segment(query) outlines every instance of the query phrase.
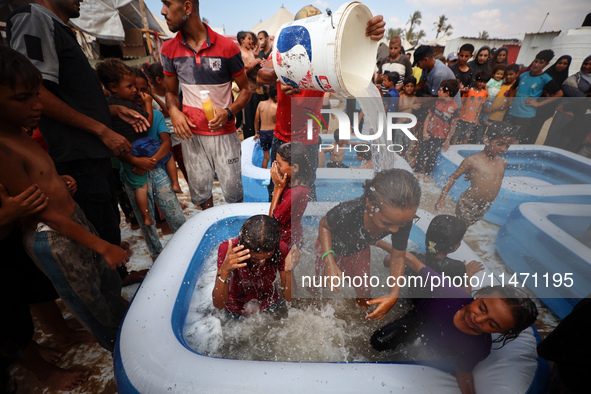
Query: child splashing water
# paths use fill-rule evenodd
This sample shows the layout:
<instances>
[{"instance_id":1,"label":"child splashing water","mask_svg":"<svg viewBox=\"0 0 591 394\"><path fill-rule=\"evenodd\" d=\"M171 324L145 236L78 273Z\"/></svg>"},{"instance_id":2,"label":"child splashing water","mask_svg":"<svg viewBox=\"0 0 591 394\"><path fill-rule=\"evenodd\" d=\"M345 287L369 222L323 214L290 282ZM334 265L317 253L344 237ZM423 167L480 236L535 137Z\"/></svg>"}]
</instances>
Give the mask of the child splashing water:
<instances>
[{"instance_id":1,"label":"child splashing water","mask_svg":"<svg viewBox=\"0 0 591 394\"><path fill-rule=\"evenodd\" d=\"M273 196L268 216L274 217L278 222L281 233L281 240L289 246L297 245L300 249L303 245L303 231L301 220L308 204L309 192L307 182L312 171L307 150L301 142L294 142L281 145L278 149L276 160L271 167L271 176L274 186Z\"/></svg>"},{"instance_id":2,"label":"child splashing water","mask_svg":"<svg viewBox=\"0 0 591 394\"><path fill-rule=\"evenodd\" d=\"M219 309L226 309L232 316L236 317L261 311L282 312L286 310L284 302L279 298L279 294L274 284L278 271L281 279L281 288L284 299L290 303L295 293L296 288L295 277L291 274L299 260L300 254L295 245L290 251L285 243L280 240L281 235L276 220L266 215L256 215L246 220L240 230L238 238L232 239L221 244L218 250L218 265L217 277L212 295L214 306Z\"/></svg>"},{"instance_id":3,"label":"child splashing water","mask_svg":"<svg viewBox=\"0 0 591 394\"><path fill-rule=\"evenodd\" d=\"M397 348L401 343L409 343L419 338L435 351L438 359L436 364L443 370L453 366L459 387L464 394L475 392L472 371L476 365L490 354L492 343L502 343L501 347L518 337L519 333L535 322L538 313L534 302L521 290L508 286L498 286L482 288L474 294L477 299L472 299L466 291L451 285L450 280L443 280L441 286L434 287L430 298L424 299L420 302L415 313L411 313L395 321L376 331L371 338L372 347L379 351ZM431 276L441 280L441 276L432 269L416 259L406 259L406 264L423 278L422 285L429 287L431 282ZM496 333L502 334L493 341L491 334Z\"/></svg>"},{"instance_id":4,"label":"child splashing water","mask_svg":"<svg viewBox=\"0 0 591 394\"><path fill-rule=\"evenodd\" d=\"M361 197L341 203L329 211L320 221L318 239L316 243L316 275L326 274L325 283L331 284L331 291L340 291L339 286L332 286L345 275L352 277L370 273L370 245L391 234L392 250L390 257L390 275L396 278L404 273L404 257L412 225L420 202L421 190L418 182L411 173L397 168L377 173L373 179L365 182L364 193ZM369 287L360 286L356 288L358 304L365 306L370 305L377 305L376 309L367 315L367 319L382 320L396 302L399 296L400 289L394 285L388 294L368 301L370 291Z\"/></svg>"},{"instance_id":5,"label":"child splashing water","mask_svg":"<svg viewBox=\"0 0 591 394\"><path fill-rule=\"evenodd\" d=\"M163 165L168 162L171 156L170 152L158 162L153 157L161 147L160 143L154 139L147 136L147 132L137 133L132 126L115 115L112 119L113 130L125 137L133 145L133 151L121 157L123 171L122 175L134 189L137 204L140 209L145 225L151 225L152 221L149 211L147 177L146 172L142 175L135 174L132 170L134 158L145 157L149 158L156 165ZM137 92L135 81L136 76L132 69L118 59L109 59L97 65L97 73L101 82L111 95L108 99L109 104L121 105L137 111L147 119L151 127L153 123L152 97L146 93L141 95L144 102L144 110L135 103Z\"/></svg>"}]
</instances>

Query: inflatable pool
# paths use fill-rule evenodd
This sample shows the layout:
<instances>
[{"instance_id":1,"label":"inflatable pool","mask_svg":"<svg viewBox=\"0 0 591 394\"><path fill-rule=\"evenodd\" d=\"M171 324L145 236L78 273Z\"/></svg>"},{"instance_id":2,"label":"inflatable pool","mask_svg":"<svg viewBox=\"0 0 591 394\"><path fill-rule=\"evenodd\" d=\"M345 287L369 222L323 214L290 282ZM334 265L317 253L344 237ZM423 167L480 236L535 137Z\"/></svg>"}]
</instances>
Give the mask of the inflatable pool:
<instances>
[{"instance_id":1,"label":"inflatable pool","mask_svg":"<svg viewBox=\"0 0 591 394\"><path fill-rule=\"evenodd\" d=\"M591 293L591 251L590 247L591 205L571 204L524 203L514 210L507 221L497 233L496 248L503 261L515 272L520 274L520 281L525 280L525 284L557 315L562 319L569 313L577 302Z\"/></svg>"},{"instance_id":2,"label":"inflatable pool","mask_svg":"<svg viewBox=\"0 0 591 394\"><path fill-rule=\"evenodd\" d=\"M321 168L317 170L316 188L318 201L344 201L358 197L362 194L362 186L365 180L373 178L374 171L370 169L355 169L354 167L359 165L355 152L346 152L343 163L352 167L347 169ZM270 181L270 170L261 168L263 157L261 146L254 141L254 136L242 141L242 156L241 163L244 194L244 202L268 202L268 195L267 186ZM412 172L411 168L405 160L397 155L394 168L400 168ZM334 140L333 135L322 134L323 144L331 144Z\"/></svg>"},{"instance_id":3,"label":"inflatable pool","mask_svg":"<svg viewBox=\"0 0 591 394\"><path fill-rule=\"evenodd\" d=\"M591 160L558 148L536 145L513 145L503 157L507 160L508 164L501 190L490 209L483 218L500 225L504 224L512 211L520 204L528 202L587 203L591 203ZM447 179L457 168L464 159L483 150L483 145L457 145L449 148L447 152L441 152L437 159L433 175L437 184L442 187ZM462 176L454 185L449 194L456 201L463 191L467 189L470 184Z\"/></svg>"},{"instance_id":4,"label":"inflatable pool","mask_svg":"<svg viewBox=\"0 0 591 394\"><path fill-rule=\"evenodd\" d=\"M225 392L240 393L315 392L359 392L386 393L406 391L411 392L460 393L455 378L449 374L426 366L401 363L338 362L334 363L250 361L209 357L192 350L184 337L183 328L197 280L203 271L204 258L220 243L237 234L242 222L252 215L268 212L269 203L226 205L212 208L191 218L173 237L152 267L133 300L121 328L115 353L114 368L118 391L122 393L202 393ZM529 327L517 339L498 350L493 350L488 358L479 364L474 371L476 390L480 393L516 393L533 392L537 367L534 331ZM424 233L431 216L425 212L418 212L422 218L413 228L411 239L419 245L424 245ZM329 203L310 204L304 223L316 223L333 204ZM478 258L464 243L453 257L469 261ZM479 275L490 275L488 270Z\"/></svg>"}]
</instances>

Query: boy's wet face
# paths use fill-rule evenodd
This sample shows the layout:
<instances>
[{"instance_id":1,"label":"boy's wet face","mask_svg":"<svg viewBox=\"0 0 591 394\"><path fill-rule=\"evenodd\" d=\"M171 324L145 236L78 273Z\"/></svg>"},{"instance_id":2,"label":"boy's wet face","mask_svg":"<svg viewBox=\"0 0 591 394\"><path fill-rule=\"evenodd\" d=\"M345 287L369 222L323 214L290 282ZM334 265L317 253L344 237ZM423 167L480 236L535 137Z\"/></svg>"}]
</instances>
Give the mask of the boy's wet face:
<instances>
[{"instance_id":1,"label":"boy's wet face","mask_svg":"<svg viewBox=\"0 0 591 394\"><path fill-rule=\"evenodd\" d=\"M271 258L275 252L275 250L274 250L270 252L255 252L251 250L249 253L251 257L250 258L249 260L251 263L263 265L266 261L267 260Z\"/></svg>"},{"instance_id":2,"label":"boy's wet face","mask_svg":"<svg viewBox=\"0 0 591 394\"><path fill-rule=\"evenodd\" d=\"M484 139L485 146L485 150L488 155L492 157L496 157L503 154L507 152L511 145L514 141L514 137L505 137L492 139L492 140L485 136Z\"/></svg>"},{"instance_id":3,"label":"boy's wet face","mask_svg":"<svg viewBox=\"0 0 591 394\"><path fill-rule=\"evenodd\" d=\"M137 93L137 90L135 85L136 79L134 75L124 75L117 84L112 90L112 94L122 99L130 101L134 101Z\"/></svg>"},{"instance_id":4,"label":"boy's wet face","mask_svg":"<svg viewBox=\"0 0 591 394\"><path fill-rule=\"evenodd\" d=\"M515 326L515 321L511 309L502 298L478 298L461 309L454 315L454 325L463 332L473 335L479 335L487 333L506 333ZM499 295L494 293L490 295L499 297Z\"/></svg>"},{"instance_id":5,"label":"boy's wet face","mask_svg":"<svg viewBox=\"0 0 591 394\"><path fill-rule=\"evenodd\" d=\"M467 51L463 50L465 51L460 51L460 53L458 55L458 63L461 65L465 65L472 56L472 52Z\"/></svg>"},{"instance_id":6,"label":"boy's wet face","mask_svg":"<svg viewBox=\"0 0 591 394\"><path fill-rule=\"evenodd\" d=\"M43 107L39 98L40 85L33 87L28 87L19 80L13 87L7 86L0 86L0 123L5 123L18 128L23 127L34 128L39 122Z\"/></svg>"}]
</instances>

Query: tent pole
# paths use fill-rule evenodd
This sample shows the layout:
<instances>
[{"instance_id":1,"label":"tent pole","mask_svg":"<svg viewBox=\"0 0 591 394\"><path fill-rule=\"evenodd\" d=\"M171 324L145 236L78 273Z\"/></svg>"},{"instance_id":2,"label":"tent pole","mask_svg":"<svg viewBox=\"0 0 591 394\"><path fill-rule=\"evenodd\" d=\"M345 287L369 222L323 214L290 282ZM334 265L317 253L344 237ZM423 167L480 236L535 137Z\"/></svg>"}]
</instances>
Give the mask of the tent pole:
<instances>
[{"instance_id":1,"label":"tent pole","mask_svg":"<svg viewBox=\"0 0 591 394\"><path fill-rule=\"evenodd\" d=\"M149 26L147 18L146 7L144 1L145 0L139 0L140 10L144 29L142 30L145 32L150 56L153 56L152 52L153 52L151 41L150 34Z\"/></svg>"}]
</instances>

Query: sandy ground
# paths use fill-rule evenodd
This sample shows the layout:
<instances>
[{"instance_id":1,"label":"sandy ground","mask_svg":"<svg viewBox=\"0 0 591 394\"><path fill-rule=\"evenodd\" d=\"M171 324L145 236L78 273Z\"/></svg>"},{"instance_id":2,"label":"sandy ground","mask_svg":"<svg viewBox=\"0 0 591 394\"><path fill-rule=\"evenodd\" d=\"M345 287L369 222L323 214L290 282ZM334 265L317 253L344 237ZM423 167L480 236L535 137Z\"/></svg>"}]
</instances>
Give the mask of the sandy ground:
<instances>
[{"instance_id":1,"label":"sandy ground","mask_svg":"<svg viewBox=\"0 0 591 394\"><path fill-rule=\"evenodd\" d=\"M113 360L111 354L95 343L80 343L72 346L64 351L65 355L61 359L57 365L63 368L74 368L91 369L91 374L87 382L70 393L112 394L117 392L113 371ZM495 273L510 272L501 260L496 251L494 242L499 226L485 221L481 221L469 229L464 239L467 243L490 269ZM149 268L152 262L139 230L131 230L130 226L124 221L122 215L122 240L131 242L134 253L128 264L129 270L138 270ZM13 372L17 379L19 388L18 393L42 393L51 394L61 392L46 387L32 374L20 367L14 365ZM539 302L540 314L536 326L543 338L558 324L559 319ZM433 183L427 183L420 182L424 193L421 208L436 214L433 208L441 189ZM179 171L179 178L185 193L179 195L179 200L187 206L184 212L187 218L199 212L190 201L187 185ZM54 343L50 335L43 332L37 323L35 339L40 345L52 347ZM219 185L216 181L214 185L214 201L215 205L225 204ZM124 299L131 300L139 285L133 285L123 289L123 295ZM442 213L454 214L455 203L448 198ZM170 239L171 235L164 236L159 232L163 246ZM70 317L65 309L66 318Z\"/></svg>"}]
</instances>

